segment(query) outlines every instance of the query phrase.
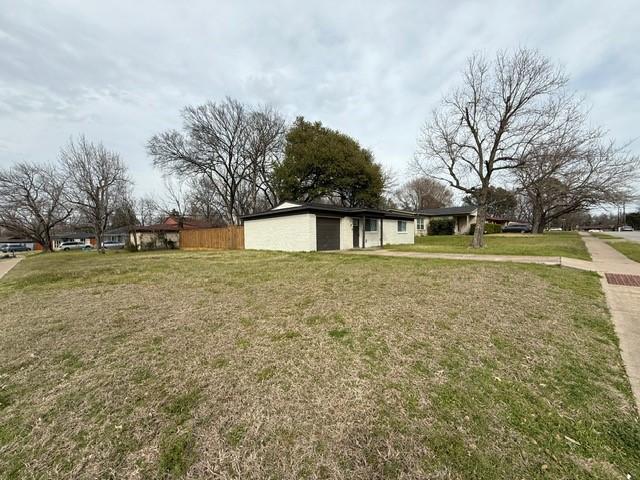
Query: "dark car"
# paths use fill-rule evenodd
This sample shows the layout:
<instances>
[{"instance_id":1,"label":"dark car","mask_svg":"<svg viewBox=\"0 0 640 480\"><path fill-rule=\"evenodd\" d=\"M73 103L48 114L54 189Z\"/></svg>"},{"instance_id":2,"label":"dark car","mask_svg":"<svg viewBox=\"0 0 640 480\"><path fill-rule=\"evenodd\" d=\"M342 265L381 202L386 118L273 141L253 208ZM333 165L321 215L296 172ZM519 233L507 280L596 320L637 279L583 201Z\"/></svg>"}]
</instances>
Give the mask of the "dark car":
<instances>
[{"instance_id":1,"label":"dark car","mask_svg":"<svg viewBox=\"0 0 640 480\"><path fill-rule=\"evenodd\" d=\"M6 253L23 252L31 251L31 249L24 245L17 244L13 245L5 245L1 247L0 248L0 252Z\"/></svg>"},{"instance_id":2,"label":"dark car","mask_svg":"<svg viewBox=\"0 0 640 480\"><path fill-rule=\"evenodd\" d=\"M532 230L531 225L527 224L516 224L515 223L506 225L502 228L502 232L505 233L531 233Z\"/></svg>"}]
</instances>

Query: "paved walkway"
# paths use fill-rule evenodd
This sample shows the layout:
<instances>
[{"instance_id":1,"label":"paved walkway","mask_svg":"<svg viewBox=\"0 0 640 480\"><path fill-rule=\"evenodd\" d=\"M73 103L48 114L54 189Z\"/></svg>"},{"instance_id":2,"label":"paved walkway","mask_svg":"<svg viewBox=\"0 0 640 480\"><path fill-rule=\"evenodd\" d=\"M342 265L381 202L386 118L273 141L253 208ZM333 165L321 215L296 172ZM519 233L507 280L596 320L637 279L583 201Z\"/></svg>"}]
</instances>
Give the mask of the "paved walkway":
<instances>
[{"instance_id":1,"label":"paved walkway","mask_svg":"<svg viewBox=\"0 0 640 480\"><path fill-rule=\"evenodd\" d=\"M638 410L640 413L640 287L633 287L608 284L606 279L602 277L601 281L612 316L615 329L619 339L622 358L628 374ZM640 264L629 259L600 239L584 234L582 238L592 257L596 271L603 273L617 273L631 275L640 275Z\"/></svg>"},{"instance_id":2,"label":"paved walkway","mask_svg":"<svg viewBox=\"0 0 640 480\"><path fill-rule=\"evenodd\" d=\"M590 261L569 258L565 257L535 256L503 255L475 254L437 253L405 251L398 251L379 249L359 249L355 250L341 251L339 253L344 254L386 256L412 258L437 259L495 262L530 263L535 264L564 266L586 270L595 271L595 266Z\"/></svg>"},{"instance_id":3,"label":"paved walkway","mask_svg":"<svg viewBox=\"0 0 640 480\"><path fill-rule=\"evenodd\" d=\"M18 256L14 258L0 258L0 279L18 263L22 260L23 256Z\"/></svg>"}]
</instances>

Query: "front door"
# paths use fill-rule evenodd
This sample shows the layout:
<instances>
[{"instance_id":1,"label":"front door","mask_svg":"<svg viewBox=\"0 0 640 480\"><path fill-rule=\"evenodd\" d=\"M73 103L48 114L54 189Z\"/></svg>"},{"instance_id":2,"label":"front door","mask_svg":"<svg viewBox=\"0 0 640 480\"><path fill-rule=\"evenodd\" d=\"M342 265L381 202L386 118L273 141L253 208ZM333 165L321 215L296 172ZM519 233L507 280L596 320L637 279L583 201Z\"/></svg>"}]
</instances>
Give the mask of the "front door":
<instances>
[{"instance_id":1,"label":"front door","mask_svg":"<svg viewBox=\"0 0 640 480\"><path fill-rule=\"evenodd\" d=\"M359 225L359 219L352 219L353 239L353 248L358 248L360 247L359 242L359 230L360 232Z\"/></svg>"}]
</instances>

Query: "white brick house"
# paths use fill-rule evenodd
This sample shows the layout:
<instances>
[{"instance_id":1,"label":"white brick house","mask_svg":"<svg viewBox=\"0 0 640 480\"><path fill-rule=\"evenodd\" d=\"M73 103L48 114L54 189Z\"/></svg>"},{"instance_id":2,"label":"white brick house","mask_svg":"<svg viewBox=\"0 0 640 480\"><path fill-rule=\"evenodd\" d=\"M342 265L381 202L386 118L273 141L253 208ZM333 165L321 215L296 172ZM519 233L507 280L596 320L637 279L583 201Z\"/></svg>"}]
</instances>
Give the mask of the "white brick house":
<instances>
[{"instance_id":1,"label":"white brick house","mask_svg":"<svg viewBox=\"0 0 640 480\"><path fill-rule=\"evenodd\" d=\"M342 250L357 248L378 247L388 244L413 244L415 231L414 216L410 214L366 208L349 208L310 203L304 204L286 202L271 210L243 217L245 245L246 249L293 251Z\"/></svg>"}]
</instances>

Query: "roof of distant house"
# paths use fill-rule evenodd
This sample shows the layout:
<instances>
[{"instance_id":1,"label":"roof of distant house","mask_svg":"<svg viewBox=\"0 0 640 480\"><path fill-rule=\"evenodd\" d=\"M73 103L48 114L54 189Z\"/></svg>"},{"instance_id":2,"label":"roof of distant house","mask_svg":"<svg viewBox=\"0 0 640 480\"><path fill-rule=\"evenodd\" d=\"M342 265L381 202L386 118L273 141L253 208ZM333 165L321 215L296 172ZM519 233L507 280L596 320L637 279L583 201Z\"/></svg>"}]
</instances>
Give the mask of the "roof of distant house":
<instances>
[{"instance_id":1,"label":"roof of distant house","mask_svg":"<svg viewBox=\"0 0 640 480\"><path fill-rule=\"evenodd\" d=\"M95 238L94 234L89 232L75 231L70 231L66 232L57 232L50 237L57 240L72 239L80 239Z\"/></svg>"},{"instance_id":2,"label":"roof of distant house","mask_svg":"<svg viewBox=\"0 0 640 480\"><path fill-rule=\"evenodd\" d=\"M464 215L469 215L474 214L477 209L476 206L468 205L470 206L436 208L426 209L417 210L417 214L425 216L441 216Z\"/></svg>"},{"instance_id":3,"label":"roof of distant house","mask_svg":"<svg viewBox=\"0 0 640 480\"><path fill-rule=\"evenodd\" d=\"M167 225L182 225L182 229L191 229L206 228L210 228L214 226L212 222L206 219L204 219L188 216L179 217L174 215L170 215L164 219L160 224Z\"/></svg>"}]
</instances>

